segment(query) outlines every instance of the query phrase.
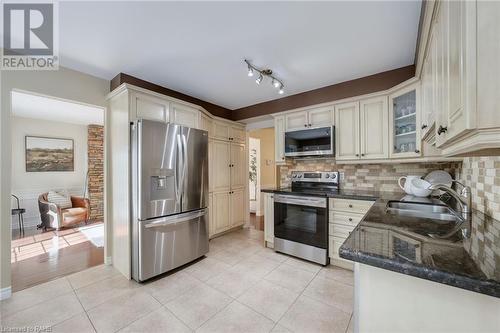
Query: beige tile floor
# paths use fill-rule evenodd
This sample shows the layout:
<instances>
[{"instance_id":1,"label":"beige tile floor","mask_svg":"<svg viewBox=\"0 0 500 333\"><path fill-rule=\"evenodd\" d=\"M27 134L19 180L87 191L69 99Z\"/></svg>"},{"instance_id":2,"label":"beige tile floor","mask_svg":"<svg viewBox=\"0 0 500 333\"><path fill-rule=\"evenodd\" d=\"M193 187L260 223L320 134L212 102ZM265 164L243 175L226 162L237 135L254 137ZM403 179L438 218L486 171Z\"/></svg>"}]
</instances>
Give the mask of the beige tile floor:
<instances>
[{"instance_id":1,"label":"beige tile floor","mask_svg":"<svg viewBox=\"0 0 500 333\"><path fill-rule=\"evenodd\" d=\"M352 332L353 282L353 272L330 266L326 268L278 253L263 247L263 232L245 228L211 240L209 253L205 258L154 281L143 284L128 281L111 267L102 265L15 293L11 299L0 302L1 326L18 328L40 326L50 328L54 332L248 332Z\"/></svg>"}]
</instances>

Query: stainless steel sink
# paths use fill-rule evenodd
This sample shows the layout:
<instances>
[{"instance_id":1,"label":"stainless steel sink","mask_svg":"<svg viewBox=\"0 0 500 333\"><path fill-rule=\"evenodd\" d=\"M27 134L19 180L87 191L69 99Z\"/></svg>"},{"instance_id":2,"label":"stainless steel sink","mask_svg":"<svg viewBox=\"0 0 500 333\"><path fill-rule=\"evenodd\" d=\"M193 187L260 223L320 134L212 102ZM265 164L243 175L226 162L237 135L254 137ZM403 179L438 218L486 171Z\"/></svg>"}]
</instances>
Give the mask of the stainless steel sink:
<instances>
[{"instance_id":1,"label":"stainless steel sink","mask_svg":"<svg viewBox=\"0 0 500 333\"><path fill-rule=\"evenodd\" d=\"M444 205L439 205L422 203L418 203L395 201L389 201L386 207L386 212L390 214L397 215L413 217L428 218L436 220L445 221L452 221L461 222L461 218L455 214L453 210L448 207Z\"/></svg>"}]
</instances>

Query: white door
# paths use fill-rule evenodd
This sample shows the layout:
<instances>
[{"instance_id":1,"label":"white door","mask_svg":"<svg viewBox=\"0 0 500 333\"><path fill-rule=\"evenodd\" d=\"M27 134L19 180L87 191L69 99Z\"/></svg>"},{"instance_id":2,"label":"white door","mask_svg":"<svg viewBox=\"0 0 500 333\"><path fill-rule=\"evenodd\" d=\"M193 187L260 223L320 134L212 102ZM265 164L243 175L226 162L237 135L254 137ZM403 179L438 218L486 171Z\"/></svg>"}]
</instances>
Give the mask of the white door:
<instances>
[{"instance_id":1,"label":"white door","mask_svg":"<svg viewBox=\"0 0 500 333\"><path fill-rule=\"evenodd\" d=\"M286 163L285 162L284 147L284 116L277 116L279 117L275 117L274 121L275 139L275 162L277 165Z\"/></svg>"},{"instance_id":2,"label":"white door","mask_svg":"<svg viewBox=\"0 0 500 333\"><path fill-rule=\"evenodd\" d=\"M249 147L248 151L249 157L249 190L250 212L260 214L260 202L261 198L260 187L260 139L249 137Z\"/></svg>"},{"instance_id":3,"label":"white door","mask_svg":"<svg viewBox=\"0 0 500 333\"><path fill-rule=\"evenodd\" d=\"M135 114L137 118L168 122L169 120L169 102L159 98L140 93L135 93L135 92L131 94L132 102L132 107L135 108Z\"/></svg>"},{"instance_id":4,"label":"white door","mask_svg":"<svg viewBox=\"0 0 500 333\"><path fill-rule=\"evenodd\" d=\"M245 187L248 180L248 167L246 163L245 149L245 145L241 144L231 143L230 146L230 165L231 187L232 189Z\"/></svg>"},{"instance_id":5,"label":"white door","mask_svg":"<svg viewBox=\"0 0 500 333\"><path fill-rule=\"evenodd\" d=\"M226 230L230 227L230 195L231 195L229 191L224 191L222 192L214 192L213 195L213 215L212 215L214 219L213 224L215 227L215 232L213 233L218 233L222 232Z\"/></svg>"},{"instance_id":6,"label":"white door","mask_svg":"<svg viewBox=\"0 0 500 333\"><path fill-rule=\"evenodd\" d=\"M183 105L175 103L172 103L171 112L171 122L184 126L194 128L198 128L199 110Z\"/></svg>"},{"instance_id":7,"label":"white door","mask_svg":"<svg viewBox=\"0 0 500 333\"><path fill-rule=\"evenodd\" d=\"M245 198L244 188L239 189L231 190L230 199L230 213L231 211L230 220L230 226L233 227L238 226L244 224L246 219Z\"/></svg>"},{"instance_id":8,"label":"white door","mask_svg":"<svg viewBox=\"0 0 500 333\"><path fill-rule=\"evenodd\" d=\"M322 107L324 108L319 108L308 111L308 127L314 128L321 127L327 127L332 126L334 122L333 115L333 107Z\"/></svg>"},{"instance_id":9,"label":"white door","mask_svg":"<svg viewBox=\"0 0 500 333\"><path fill-rule=\"evenodd\" d=\"M375 98L361 101L360 104L360 125L361 155L361 159L375 159L388 158L389 156L388 112L387 97L385 96Z\"/></svg>"},{"instance_id":10,"label":"white door","mask_svg":"<svg viewBox=\"0 0 500 333\"><path fill-rule=\"evenodd\" d=\"M230 167L231 161L231 152L230 143L225 141L213 140L212 145L212 152L211 156L212 162L212 179L211 186L213 191L219 191L224 190L229 191L230 187L230 171L232 168Z\"/></svg>"},{"instance_id":11,"label":"white door","mask_svg":"<svg viewBox=\"0 0 500 333\"><path fill-rule=\"evenodd\" d=\"M285 115L285 123L286 131L290 131L303 129L308 127L308 122L307 113L306 111L302 111L300 112L296 112L288 114Z\"/></svg>"},{"instance_id":12,"label":"white door","mask_svg":"<svg viewBox=\"0 0 500 333\"><path fill-rule=\"evenodd\" d=\"M360 150L359 119L359 105L358 101L353 103L346 103L335 106L335 122L336 126L335 130L336 152L336 160L352 160L359 159Z\"/></svg>"}]
</instances>

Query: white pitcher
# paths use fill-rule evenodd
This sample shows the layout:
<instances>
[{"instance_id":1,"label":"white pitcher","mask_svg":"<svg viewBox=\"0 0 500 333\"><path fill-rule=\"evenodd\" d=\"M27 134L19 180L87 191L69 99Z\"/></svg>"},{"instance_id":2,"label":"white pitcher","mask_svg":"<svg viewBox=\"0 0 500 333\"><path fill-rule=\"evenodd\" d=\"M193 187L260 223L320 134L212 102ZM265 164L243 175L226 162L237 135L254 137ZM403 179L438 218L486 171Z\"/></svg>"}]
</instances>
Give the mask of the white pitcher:
<instances>
[{"instance_id":1,"label":"white pitcher","mask_svg":"<svg viewBox=\"0 0 500 333\"><path fill-rule=\"evenodd\" d=\"M412 195L413 195L412 190L411 180L415 178L422 178L419 176L413 175L409 175L405 177L400 177L398 180L398 184L402 190L403 189L407 194ZM401 182L403 179L405 180L404 187L401 183Z\"/></svg>"}]
</instances>

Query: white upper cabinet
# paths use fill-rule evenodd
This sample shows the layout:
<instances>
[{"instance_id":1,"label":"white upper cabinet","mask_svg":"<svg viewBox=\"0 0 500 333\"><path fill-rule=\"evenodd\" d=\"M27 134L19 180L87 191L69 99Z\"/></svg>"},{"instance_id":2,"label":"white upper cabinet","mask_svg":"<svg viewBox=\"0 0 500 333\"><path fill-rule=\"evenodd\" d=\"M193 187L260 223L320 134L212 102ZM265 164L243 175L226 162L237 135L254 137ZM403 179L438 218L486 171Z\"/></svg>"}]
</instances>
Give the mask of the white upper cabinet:
<instances>
[{"instance_id":1,"label":"white upper cabinet","mask_svg":"<svg viewBox=\"0 0 500 333\"><path fill-rule=\"evenodd\" d=\"M303 111L299 111L291 113L285 114L285 123L286 131L290 131L299 130L307 128L314 128L332 126L334 123L333 110L333 106L327 107L321 107Z\"/></svg>"},{"instance_id":2,"label":"white upper cabinet","mask_svg":"<svg viewBox=\"0 0 500 333\"><path fill-rule=\"evenodd\" d=\"M385 96L360 101L360 145L361 143L360 151L361 159L380 159L389 157L389 146L388 142L389 138L388 131L388 112L387 97Z\"/></svg>"},{"instance_id":3,"label":"white upper cabinet","mask_svg":"<svg viewBox=\"0 0 500 333\"><path fill-rule=\"evenodd\" d=\"M419 97L419 85L413 84L394 93L389 96L389 115L390 157L395 158L418 157L421 155L420 125Z\"/></svg>"},{"instance_id":4,"label":"white upper cabinet","mask_svg":"<svg viewBox=\"0 0 500 333\"><path fill-rule=\"evenodd\" d=\"M336 126L335 130L336 158L338 160L350 160L359 159L360 155L360 146L359 123L359 105L358 101L353 103L348 103L340 104L335 106L335 120Z\"/></svg>"},{"instance_id":5,"label":"white upper cabinet","mask_svg":"<svg viewBox=\"0 0 500 333\"><path fill-rule=\"evenodd\" d=\"M229 140L229 135L230 127L228 123L216 120L214 120L212 124L212 132L213 138L219 139L222 140Z\"/></svg>"},{"instance_id":6,"label":"white upper cabinet","mask_svg":"<svg viewBox=\"0 0 500 333\"><path fill-rule=\"evenodd\" d=\"M177 124L193 128L198 128L199 113L200 111L194 108L184 105L176 103L172 103L171 106L170 121Z\"/></svg>"},{"instance_id":7,"label":"white upper cabinet","mask_svg":"<svg viewBox=\"0 0 500 333\"><path fill-rule=\"evenodd\" d=\"M137 92L131 92L131 112L137 119L141 118L151 120L169 122L169 102L159 98L145 94Z\"/></svg>"},{"instance_id":8,"label":"white upper cabinet","mask_svg":"<svg viewBox=\"0 0 500 333\"><path fill-rule=\"evenodd\" d=\"M302 111L300 112L296 112L288 114L285 115L286 131L300 130L308 127L308 122L307 113L306 111Z\"/></svg>"},{"instance_id":9,"label":"white upper cabinet","mask_svg":"<svg viewBox=\"0 0 500 333\"><path fill-rule=\"evenodd\" d=\"M277 165L286 163L285 162L284 145L284 130L285 126L284 125L285 121L284 116L278 116L274 119L275 141L275 162Z\"/></svg>"},{"instance_id":10,"label":"white upper cabinet","mask_svg":"<svg viewBox=\"0 0 500 333\"><path fill-rule=\"evenodd\" d=\"M212 119L202 112L200 112L199 115L199 128L208 132L210 138L212 135Z\"/></svg>"},{"instance_id":11,"label":"white upper cabinet","mask_svg":"<svg viewBox=\"0 0 500 333\"><path fill-rule=\"evenodd\" d=\"M246 133L244 129L239 127L234 126L230 126L229 129L229 140L241 143L245 143L246 141Z\"/></svg>"}]
</instances>

